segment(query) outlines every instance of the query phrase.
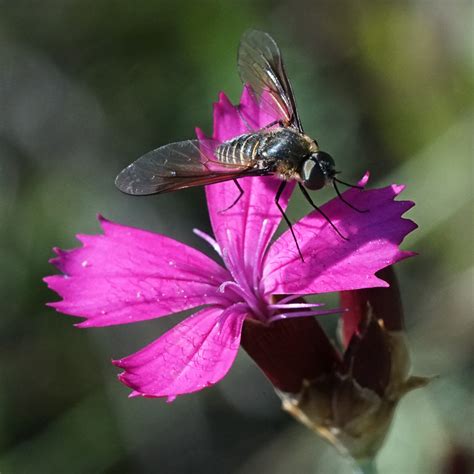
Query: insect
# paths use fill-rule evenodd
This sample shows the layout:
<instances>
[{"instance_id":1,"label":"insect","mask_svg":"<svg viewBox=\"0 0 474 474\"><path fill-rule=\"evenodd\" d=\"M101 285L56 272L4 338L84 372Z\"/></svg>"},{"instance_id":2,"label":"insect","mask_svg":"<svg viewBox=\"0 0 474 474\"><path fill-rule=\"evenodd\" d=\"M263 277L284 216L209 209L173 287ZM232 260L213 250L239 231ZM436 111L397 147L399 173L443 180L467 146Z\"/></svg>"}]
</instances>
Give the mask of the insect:
<instances>
[{"instance_id":1,"label":"insect","mask_svg":"<svg viewBox=\"0 0 474 474\"><path fill-rule=\"evenodd\" d=\"M269 34L254 29L243 33L238 52L238 70L243 83L249 86L256 100L280 119L258 130L254 130L249 126L249 132L222 143L211 140L187 140L162 146L140 157L117 176L115 184L122 192L133 195L146 195L170 192L194 186L207 185L230 180L234 181L239 191L238 197L228 209L234 206L242 196L244 192L238 181L241 177L275 175L282 180L275 197L275 202L290 229L302 261L303 257L290 221L279 202L280 197L289 180L296 180L304 196L311 206L321 214L341 237L345 238L320 208L314 204L307 190L317 190L332 182L339 197L354 210L360 211L342 198L336 183L357 187L336 179L335 160L327 153L320 150L317 141L305 134L297 111L292 88L285 71L279 47Z\"/></svg>"}]
</instances>

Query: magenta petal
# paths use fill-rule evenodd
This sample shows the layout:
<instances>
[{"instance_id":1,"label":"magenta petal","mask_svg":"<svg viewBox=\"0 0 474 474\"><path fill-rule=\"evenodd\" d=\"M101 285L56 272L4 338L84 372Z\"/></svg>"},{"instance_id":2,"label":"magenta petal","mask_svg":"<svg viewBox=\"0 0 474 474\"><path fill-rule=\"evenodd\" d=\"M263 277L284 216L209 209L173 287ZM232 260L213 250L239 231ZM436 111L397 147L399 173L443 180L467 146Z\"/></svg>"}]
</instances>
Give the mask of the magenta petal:
<instances>
[{"instance_id":1,"label":"magenta petal","mask_svg":"<svg viewBox=\"0 0 474 474\"><path fill-rule=\"evenodd\" d=\"M244 87L238 106L234 106L223 92L220 93L217 102L213 104L213 139L222 142L252 131L258 130L272 123L281 119L277 114L267 110L256 102L248 87Z\"/></svg>"},{"instance_id":2,"label":"magenta petal","mask_svg":"<svg viewBox=\"0 0 474 474\"><path fill-rule=\"evenodd\" d=\"M399 249L399 245L407 234L417 227L415 223L400 216L414 205L411 201L394 201L395 197L403 190L403 186L392 185L384 188L365 191L352 189L344 193L344 198L358 208L369 210L364 213L355 212L337 197L321 207L341 233L347 237L347 241L340 238L324 219L315 211L295 224L294 229L305 260L304 264L300 260L291 234L287 231L276 241L269 251L265 266L265 287L267 293L319 293L373 287L388 286L386 282L376 277L374 272L414 254Z\"/></svg>"},{"instance_id":3,"label":"magenta petal","mask_svg":"<svg viewBox=\"0 0 474 474\"><path fill-rule=\"evenodd\" d=\"M168 397L173 398L178 395L194 392L216 383L224 377L230 368L236 356L239 347L243 322L245 318L244 305L237 304L224 311L218 308L207 308L186 319L152 343L138 352L125 358L114 361L115 365L125 370L119 377L122 382L134 390L133 395L140 395L148 397Z\"/></svg>"},{"instance_id":4,"label":"magenta petal","mask_svg":"<svg viewBox=\"0 0 474 474\"><path fill-rule=\"evenodd\" d=\"M232 252L240 261L239 265L251 271L269 242L280 222L282 217L274 201L276 193L281 181L273 177L251 177L238 180L245 193L235 206L231 207L239 195L239 191L236 185L231 181L205 187L211 222L216 239L220 246L227 266L237 279L236 260L228 252ZM238 108L232 105L226 96L221 93L218 101L214 106L214 129L213 138L220 141L224 141L249 131L249 126L258 129L277 119L261 109L253 99L247 88L245 88ZM287 187L280 200L281 206L285 209L295 183L288 183ZM197 133L199 138L205 138L199 129Z\"/></svg>"},{"instance_id":5,"label":"magenta petal","mask_svg":"<svg viewBox=\"0 0 474 474\"><path fill-rule=\"evenodd\" d=\"M252 128L256 130L260 129L267 125L286 118L276 112L276 105L270 95L266 92L263 93L260 103L257 103L251 91L251 87L245 86L242 93L239 106L239 110L242 115L245 122Z\"/></svg>"},{"instance_id":6,"label":"magenta petal","mask_svg":"<svg viewBox=\"0 0 474 474\"><path fill-rule=\"evenodd\" d=\"M213 104L213 122L214 126L212 138L220 142L226 141L249 131L248 127L242 120L238 107L234 106L223 92L221 92L218 97L218 101Z\"/></svg>"},{"instance_id":7,"label":"magenta petal","mask_svg":"<svg viewBox=\"0 0 474 474\"><path fill-rule=\"evenodd\" d=\"M216 290L222 282L229 279L227 271L203 254L179 242L161 235L118 224L99 218L104 235L83 235L77 236L84 246L69 251L55 250L58 256L51 261L65 274L45 277L48 286L59 294L64 300L49 304L63 313L87 318L80 327L103 326L127 323L150 319L201 305L222 303L222 295Z\"/></svg>"},{"instance_id":8,"label":"magenta petal","mask_svg":"<svg viewBox=\"0 0 474 474\"><path fill-rule=\"evenodd\" d=\"M274 199L280 182L274 178L250 177L238 180L245 193L237 204L230 209L222 211L233 204L238 195L238 190L233 182L227 182L206 187L206 191L209 213L214 234L223 254L223 258L234 277L238 278L235 270L237 265L251 272L260 260L262 255L283 217L275 204ZM285 209L294 186L292 182L287 187L280 200L281 206Z\"/></svg>"}]
</instances>

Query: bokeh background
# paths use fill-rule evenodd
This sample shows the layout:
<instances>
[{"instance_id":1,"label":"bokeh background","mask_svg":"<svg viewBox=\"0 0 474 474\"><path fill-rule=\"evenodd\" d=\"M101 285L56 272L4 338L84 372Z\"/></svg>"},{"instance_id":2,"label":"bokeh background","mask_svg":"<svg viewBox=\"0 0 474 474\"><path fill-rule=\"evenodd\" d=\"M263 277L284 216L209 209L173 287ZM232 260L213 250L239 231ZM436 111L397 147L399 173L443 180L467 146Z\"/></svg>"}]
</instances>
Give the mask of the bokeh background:
<instances>
[{"instance_id":1,"label":"bokeh background","mask_svg":"<svg viewBox=\"0 0 474 474\"><path fill-rule=\"evenodd\" d=\"M225 380L214 387L168 404L161 400L127 399L128 389L119 383L110 360L137 351L181 318L84 331L72 327L75 320L44 307L57 297L45 288L42 277L55 271L48 263L52 246L76 247L75 233L98 233L97 212L120 222L164 233L207 251L191 228L209 229L202 188L159 197L133 198L121 195L112 183L119 170L141 154L162 144L191 137L197 124L210 132L212 103L222 89L236 102L242 90L236 70L236 50L241 33L250 26L269 31L280 43L305 127L336 159L345 179L354 181L370 168L373 184L407 183L404 198L415 200L418 206L408 214L421 226L403 245L421 255L398 265L414 368L418 375L440 375L428 388L409 394L400 404L391 433L377 460L381 473L415 474L467 472L474 442L473 363L473 220L472 207L473 55L472 0L339 1L210 1L5 0L0 2L0 452L1 474L34 473L350 473L352 467L332 449L282 412L270 385L243 352ZM290 210L293 219L309 210L296 194ZM318 194L319 203L331 194Z\"/></svg>"}]
</instances>

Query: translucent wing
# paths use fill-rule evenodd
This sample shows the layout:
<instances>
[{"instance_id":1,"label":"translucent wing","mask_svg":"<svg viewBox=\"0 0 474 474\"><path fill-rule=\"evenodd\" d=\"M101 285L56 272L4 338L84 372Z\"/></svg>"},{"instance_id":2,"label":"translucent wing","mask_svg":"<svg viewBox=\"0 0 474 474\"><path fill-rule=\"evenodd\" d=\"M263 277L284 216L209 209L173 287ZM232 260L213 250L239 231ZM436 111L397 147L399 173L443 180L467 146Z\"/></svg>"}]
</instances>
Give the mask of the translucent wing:
<instances>
[{"instance_id":1,"label":"translucent wing","mask_svg":"<svg viewBox=\"0 0 474 474\"><path fill-rule=\"evenodd\" d=\"M292 126L303 132L301 122L297 113L295 101L291 86L285 71L280 51L276 43L271 36L264 32L253 30L248 30L243 34L240 44L238 56L238 65L240 76L244 84L250 85L257 99L286 121L288 125Z\"/></svg>"},{"instance_id":2,"label":"translucent wing","mask_svg":"<svg viewBox=\"0 0 474 474\"><path fill-rule=\"evenodd\" d=\"M222 163L214 153L219 143L213 140L188 140L162 146L142 156L122 171L115 180L115 184L122 192L133 195L145 195L168 192L190 187L215 183L238 178L244 176L268 174L261 170L254 169L254 162L247 165Z\"/></svg>"}]
</instances>

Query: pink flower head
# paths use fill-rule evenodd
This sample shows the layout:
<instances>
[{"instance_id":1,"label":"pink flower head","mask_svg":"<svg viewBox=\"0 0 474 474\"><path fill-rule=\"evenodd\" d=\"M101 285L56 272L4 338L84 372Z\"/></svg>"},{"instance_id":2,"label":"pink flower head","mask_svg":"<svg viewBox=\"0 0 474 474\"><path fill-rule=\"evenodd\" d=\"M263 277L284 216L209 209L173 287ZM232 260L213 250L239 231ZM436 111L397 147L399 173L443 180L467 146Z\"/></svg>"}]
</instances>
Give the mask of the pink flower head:
<instances>
[{"instance_id":1,"label":"pink flower head","mask_svg":"<svg viewBox=\"0 0 474 474\"><path fill-rule=\"evenodd\" d=\"M237 354L243 325L247 317L268 324L278 319L331 313L314 309L319 305L294 302L298 295L339 291L388 285L374 273L412 254L398 248L405 235L417 226L400 216L414 204L394 199L404 187L393 185L385 188L366 191L351 189L343 197L356 206L370 211L362 214L354 212L337 197L321 207L348 240L342 240L316 211L294 224L294 230L305 259L303 264L290 232L286 231L274 243L270 243L282 217L274 202L275 194L280 181L272 177L250 177L239 180L245 193L236 205L227 210L239 194L234 182L210 185L205 189L214 238L197 232L210 243L222 258L223 266L196 250L165 236L121 225L99 217L103 231L101 235L77 235L83 247L67 251L55 249L57 256L52 261L64 275L49 276L44 281L64 299L49 304L62 313L85 318L78 327L96 327L143 321L194 308L200 309L143 349L113 363L125 371L118 376L122 382L133 389L132 396L165 397L172 401L177 395L194 392L217 382L226 375ZM248 131L249 126L260 128L276 119L258 107L248 90L244 89L239 106L233 106L222 93L214 107L214 139L223 141ZM285 208L292 189L290 184L279 201ZM288 295L276 303L271 302L273 294ZM198 129L200 139L204 136Z\"/></svg>"}]
</instances>

